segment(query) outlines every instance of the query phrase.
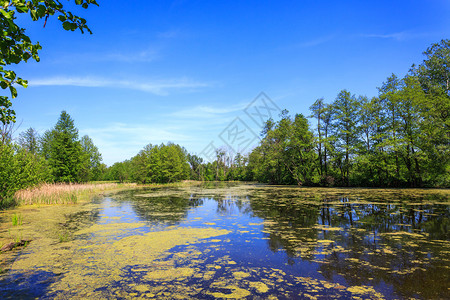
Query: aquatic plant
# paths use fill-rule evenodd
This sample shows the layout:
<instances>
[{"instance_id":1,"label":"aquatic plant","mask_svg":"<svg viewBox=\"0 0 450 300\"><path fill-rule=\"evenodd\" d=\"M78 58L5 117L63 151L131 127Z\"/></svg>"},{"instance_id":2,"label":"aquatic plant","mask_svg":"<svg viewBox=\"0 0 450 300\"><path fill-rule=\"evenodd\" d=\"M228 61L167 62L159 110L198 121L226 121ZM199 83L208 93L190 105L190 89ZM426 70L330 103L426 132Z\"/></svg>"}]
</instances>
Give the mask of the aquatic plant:
<instances>
[{"instance_id":1,"label":"aquatic plant","mask_svg":"<svg viewBox=\"0 0 450 300\"><path fill-rule=\"evenodd\" d=\"M23 219L22 221L22 216L23 215L14 213L11 218L12 220L12 225L14 226L18 226L22 225Z\"/></svg>"},{"instance_id":2,"label":"aquatic plant","mask_svg":"<svg viewBox=\"0 0 450 300\"><path fill-rule=\"evenodd\" d=\"M60 233L59 236L59 241L60 243L67 242L71 240L71 238L68 232L63 232L65 233Z\"/></svg>"}]
</instances>

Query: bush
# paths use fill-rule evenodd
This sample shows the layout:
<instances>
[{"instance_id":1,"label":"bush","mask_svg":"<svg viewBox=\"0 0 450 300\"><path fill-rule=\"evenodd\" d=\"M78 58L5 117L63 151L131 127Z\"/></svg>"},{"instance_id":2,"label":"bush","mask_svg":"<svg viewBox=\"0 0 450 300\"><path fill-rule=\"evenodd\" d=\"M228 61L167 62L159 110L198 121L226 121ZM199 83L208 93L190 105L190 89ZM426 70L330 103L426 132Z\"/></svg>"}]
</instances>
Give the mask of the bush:
<instances>
[{"instance_id":1,"label":"bush","mask_svg":"<svg viewBox=\"0 0 450 300\"><path fill-rule=\"evenodd\" d=\"M37 155L31 153L12 144L7 143L5 144L0 144L0 208L4 208L15 204L14 195L17 190L37 185L42 182L51 180L50 170L45 160Z\"/></svg>"}]
</instances>

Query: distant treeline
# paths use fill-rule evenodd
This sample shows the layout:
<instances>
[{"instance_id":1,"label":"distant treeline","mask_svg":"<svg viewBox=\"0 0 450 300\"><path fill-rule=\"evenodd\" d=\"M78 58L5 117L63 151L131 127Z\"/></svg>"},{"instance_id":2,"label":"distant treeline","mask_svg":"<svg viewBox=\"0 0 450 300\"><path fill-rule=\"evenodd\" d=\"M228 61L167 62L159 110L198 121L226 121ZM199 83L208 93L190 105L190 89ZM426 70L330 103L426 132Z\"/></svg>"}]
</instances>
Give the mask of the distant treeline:
<instances>
[{"instance_id":1,"label":"distant treeline","mask_svg":"<svg viewBox=\"0 0 450 300\"><path fill-rule=\"evenodd\" d=\"M246 155L232 153L224 148L216 150L216 159L212 162L205 162L199 156L191 154L181 146L172 143L157 145L149 144L133 158L108 167L102 163L101 154L88 136L78 137L78 132L71 117L64 110L54 127L41 136L31 127L13 140L13 124L4 124L0 131L0 208L13 202L14 192L44 182L80 182L103 180L131 181L141 183L166 183L189 179L196 180L231 180L254 181L273 184L290 184L316 186L434 187L450 187L450 40L443 40L424 51L425 59L419 66L413 66L403 79L392 74L379 88L379 95L370 99L364 96L356 96L343 89L331 104L319 99L310 107L312 126L303 114L291 115L284 109L278 121L268 119L261 133L261 141L258 146Z\"/></svg>"},{"instance_id":2,"label":"distant treeline","mask_svg":"<svg viewBox=\"0 0 450 300\"><path fill-rule=\"evenodd\" d=\"M282 112L278 121L268 120L261 134L261 143L250 153L246 155L228 153L226 148L216 150L216 161L206 163L198 156L189 154L178 145L148 146L135 157L130 160L113 165L107 172L107 178L140 182L169 182L178 179L213 180L235 180L256 181L274 184L293 184L315 186L362 186L385 187L450 187L450 40L442 40L439 44L434 44L424 52L425 59L421 65L412 67L408 74L402 79L393 74L378 88L379 95L370 99L364 96L356 96L343 89L332 103L327 103L322 99L317 99L310 108L313 126L301 113L291 117L286 110ZM169 149L175 156L170 162L160 157L168 157ZM172 177L157 174L166 174L176 170ZM186 168L188 162L191 169Z\"/></svg>"}]
</instances>

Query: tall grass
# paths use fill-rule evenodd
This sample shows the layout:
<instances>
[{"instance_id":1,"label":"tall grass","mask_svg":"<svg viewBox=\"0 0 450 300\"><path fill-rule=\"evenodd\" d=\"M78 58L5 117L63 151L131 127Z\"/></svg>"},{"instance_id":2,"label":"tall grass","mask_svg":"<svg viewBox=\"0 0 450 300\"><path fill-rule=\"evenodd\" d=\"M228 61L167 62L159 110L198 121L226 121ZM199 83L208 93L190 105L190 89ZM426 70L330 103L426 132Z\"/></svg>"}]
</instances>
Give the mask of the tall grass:
<instances>
[{"instance_id":1,"label":"tall grass","mask_svg":"<svg viewBox=\"0 0 450 300\"><path fill-rule=\"evenodd\" d=\"M19 214L14 213L12 216L12 225L15 226L21 226L22 224L22 216L23 215Z\"/></svg>"},{"instance_id":2,"label":"tall grass","mask_svg":"<svg viewBox=\"0 0 450 300\"><path fill-rule=\"evenodd\" d=\"M43 184L37 187L20 190L15 193L15 198L18 205L43 204L73 204L78 202L79 200L88 198L93 195L104 191L117 189L123 186L115 183L107 183L95 184L91 183L83 184L61 183L55 184Z\"/></svg>"}]
</instances>

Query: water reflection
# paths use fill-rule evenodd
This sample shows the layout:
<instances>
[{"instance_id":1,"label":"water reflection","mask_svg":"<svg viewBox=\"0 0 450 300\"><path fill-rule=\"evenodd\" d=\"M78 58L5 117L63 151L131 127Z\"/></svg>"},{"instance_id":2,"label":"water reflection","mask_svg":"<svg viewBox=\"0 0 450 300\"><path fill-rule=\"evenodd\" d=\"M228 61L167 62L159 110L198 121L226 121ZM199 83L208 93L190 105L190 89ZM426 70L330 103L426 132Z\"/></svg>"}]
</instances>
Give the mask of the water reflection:
<instances>
[{"instance_id":1,"label":"water reflection","mask_svg":"<svg viewBox=\"0 0 450 300\"><path fill-rule=\"evenodd\" d=\"M431 203L434 201L441 201L445 198L434 195L410 195L386 194L381 198L374 192L365 195L345 196L338 194L333 196L327 195L321 197L298 194L296 198L290 193L283 194L278 191L263 190L251 200L251 205L254 213L265 220L265 230L269 235L268 247L273 251L284 249L289 257L319 263L321 273L328 281L338 276L344 277L347 283L353 285L392 285L398 294L404 297L444 298L449 296L448 288L449 276L449 227L450 213L448 205ZM290 259L291 264L296 260Z\"/></svg>"},{"instance_id":2,"label":"water reflection","mask_svg":"<svg viewBox=\"0 0 450 300\"><path fill-rule=\"evenodd\" d=\"M186 188L140 189L122 192L98 202L99 208L72 216L65 226L74 233L75 241L52 248L63 272L60 279L50 276L51 294L30 283L35 297L66 297L80 295L79 287L63 290L64 284L71 285L72 280L83 280L85 295L113 298L127 297L131 293L137 297L161 297L174 298L178 296L207 299L230 297L240 298L253 297L286 299L315 297L324 298L449 298L450 266L449 220L450 212L447 192L411 190L307 189L252 185L227 185L222 183ZM58 274L51 259L42 269L51 274ZM14 279L4 286L14 291Z\"/></svg>"},{"instance_id":3,"label":"water reflection","mask_svg":"<svg viewBox=\"0 0 450 300\"><path fill-rule=\"evenodd\" d=\"M339 281L349 285L362 285L375 286L386 294L395 294L402 297L449 297L448 285L449 279L449 226L450 208L445 202L449 200L445 195L382 190L355 191L349 195L349 190L323 190L315 192L310 189L300 189L256 187L249 193L240 194L240 189L234 190L222 185L187 192L182 190L148 191L130 192L122 199L127 199L138 217L153 224L189 226L214 225L233 230L232 241L227 247L245 248L252 260L262 254L256 249L262 245L255 236L266 240L266 247L275 255L282 255L295 274L306 261L317 266L315 277L333 281ZM263 223L260 233L245 230L254 218ZM220 192L217 188L226 190Z\"/></svg>"}]
</instances>

